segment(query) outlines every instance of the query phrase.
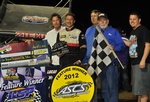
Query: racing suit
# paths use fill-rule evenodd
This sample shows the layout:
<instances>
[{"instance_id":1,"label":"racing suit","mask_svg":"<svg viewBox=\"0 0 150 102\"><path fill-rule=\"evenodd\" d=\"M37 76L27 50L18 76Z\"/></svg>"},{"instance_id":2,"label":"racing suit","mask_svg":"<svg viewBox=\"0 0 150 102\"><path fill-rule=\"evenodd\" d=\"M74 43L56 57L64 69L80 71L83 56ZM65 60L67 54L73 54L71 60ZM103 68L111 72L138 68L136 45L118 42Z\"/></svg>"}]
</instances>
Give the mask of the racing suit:
<instances>
[{"instance_id":1,"label":"racing suit","mask_svg":"<svg viewBox=\"0 0 150 102\"><path fill-rule=\"evenodd\" d=\"M64 55L60 57L60 64L61 68L62 68L69 65L73 65L74 62L80 60L78 61L82 61L85 55L86 51L86 49L85 44L86 44L85 40L84 35L81 31L81 30L78 29L73 27L74 28L68 29L67 28L62 30L58 33L57 40L57 42L62 41L63 41L67 42L68 50L69 48L69 53L65 53Z\"/></svg>"}]
</instances>

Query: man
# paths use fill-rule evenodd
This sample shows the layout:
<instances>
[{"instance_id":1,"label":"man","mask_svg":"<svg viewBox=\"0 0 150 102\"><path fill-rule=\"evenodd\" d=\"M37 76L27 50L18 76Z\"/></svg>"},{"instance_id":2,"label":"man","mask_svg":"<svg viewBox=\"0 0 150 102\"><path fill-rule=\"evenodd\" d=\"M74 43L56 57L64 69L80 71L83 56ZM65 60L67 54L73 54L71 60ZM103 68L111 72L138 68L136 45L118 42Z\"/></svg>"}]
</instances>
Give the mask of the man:
<instances>
[{"instance_id":1,"label":"man","mask_svg":"<svg viewBox=\"0 0 150 102\"><path fill-rule=\"evenodd\" d=\"M131 31L130 36L131 45L129 49L130 59L131 57L132 73L132 92L133 94L138 96L138 102L147 102L148 100L148 95L150 87L150 83L149 75L150 73L147 71L150 71L150 53L149 55L150 47L150 33L148 29L145 26L141 25L141 17L139 13L137 12L131 12L129 16L129 23L133 30Z\"/></svg>"},{"instance_id":2,"label":"man","mask_svg":"<svg viewBox=\"0 0 150 102\"><path fill-rule=\"evenodd\" d=\"M95 32L96 30L96 26L98 26L98 17L100 13L100 11L96 9L92 10L90 15L91 17L91 21L92 25L88 28L87 29L85 35L87 50L87 51L83 61L84 65L88 65L89 59L91 55L92 48L94 39ZM95 81L96 86L95 84L95 94L93 100L93 102L97 102L97 78Z\"/></svg>"},{"instance_id":3,"label":"man","mask_svg":"<svg viewBox=\"0 0 150 102\"><path fill-rule=\"evenodd\" d=\"M65 29L64 25L63 27L62 24L62 20L60 15L56 13L53 13L50 18L52 27L53 27L53 29L47 32L46 35L45 39L44 40L46 39L48 42L50 46L51 49L56 42L57 36L57 35L60 30ZM59 61L59 57L57 55L53 55L53 57L51 54L50 66L51 64L50 68L48 67L47 70L50 69L51 68L52 70L52 68L55 69L59 69L60 67ZM51 80L50 81L48 76L47 81L48 95L47 102L50 102L50 92L49 94L50 90Z\"/></svg>"},{"instance_id":4,"label":"man","mask_svg":"<svg viewBox=\"0 0 150 102\"><path fill-rule=\"evenodd\" d=\"M75 22L75 16L74 14L69 12L69 13L66 14L65 19L66 29L61 30L58 34L57 38L57 42L62 41L68 42L67 43L69 51L69 53L62 53L57 55L60 57L60 62L61 68L63 68L69 65L77 64L77 65L81 64L81 62L83 59L86 52L86 44L85 46L86 42L85 44L84 34L79 29L75 28L74 24Z\"/></svg>"},{"instance_id":5,"label":"man","mask_svg":"<svg viewBox=\"0 0 150 102\"><path fill-rule=\"evenodd\" d=\"M111 64L105 67L100 74L101 85L101 89L102 97L104 100L104 102L118 102L118 64L119 64L117 59L114 59ZM99 28L108 42L109 43L108 48L109 46L110 50L113 50L116 54L122 50L124 50L125 46L125 45L122 39L121 38L120 34L117 29L114 28L110 26L107 25L109 25L109 21L108 16L104 13L100 13L99 18Z\"/></svg>"},{"instance_id":6,"label":"man","mask_svg":"<svg viewBox=\"0 0 150 102\"><path fill-rule=\"evenodd\" d=\"M64 25L63 27L62 24L62 20L60 15L56 13L53 13L51 16L50 21L51 19L51 24L53 28L52 30L48 31L45 38L48 42L52 49L52 46L56 43L57 35L60 30L65 29ZM53 55L52 57L51 64L56 65L54 66L59 66L59 57L57 55Z\"/></svg>"},{"instance_id":7,"label":"man","mask_svg":"<svg viewBox=\"0 0 150 102\"><path fill-rule=\"evenodd\" d=\"M100 11L96 9L95 9L91 11L91 15L89 16L91 16L91 20L92 26L91 26L88 28L87 29L85 35L86 42L87 48L87 52L85 57L83 61L83 63L88 63L89 59L91 55L91 52L93 44L94 37L96 29L96 26L98 26L98 17L100 13Z\"/></svg>"}]
</instances>

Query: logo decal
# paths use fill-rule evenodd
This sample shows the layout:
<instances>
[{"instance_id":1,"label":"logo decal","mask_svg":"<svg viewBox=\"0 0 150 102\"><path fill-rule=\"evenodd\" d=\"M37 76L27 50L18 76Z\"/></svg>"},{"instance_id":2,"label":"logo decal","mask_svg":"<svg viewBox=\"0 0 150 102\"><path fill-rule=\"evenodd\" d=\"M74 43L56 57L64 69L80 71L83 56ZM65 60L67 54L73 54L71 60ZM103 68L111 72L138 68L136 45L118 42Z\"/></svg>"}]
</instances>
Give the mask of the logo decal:
<instances>
[{"instance_id":1,"label":"logo decal","mask_svg":"<svg viewBox=\"0 0 150 102\"><path fill-rule=\"evenodd\" d=\"M46 17L32 16L23 16L22 21L26 23L37 24L43 24L47 23L49 19Z\"/></svg>"},{"instance_id":2,"label":"logo decal","mask_svg":"<svg viewBox=\"0 0 150 102\"><path fill-rule=\"evenodd\" d=\"M15 68L9 68L11 69L7 69L7 73L5 74L8 76L4 76L2 77L6 80L18 80L19 78L20 77L16 75L16 71L17 72Z\"/></svg>"},{"instance_id":3,"label":"logo decal","mask_svg":"<svg viewBox=\"0 0 150 102\"><path fill-rule=\"evenodd\" d=\"M9 94L8 93L4 102L42 102L41 95L40 97L39 91L33 88L25 88L27 89L20 88L19 90L19 88L15 90L12 90Z\"/></svg>"},{"instance_id":4,"label":"logo decal","mask_svg":"<svg viewBox=\"0 0 150 102\"><path fill-rule=\"evenodd\" d=\"M3 54L8 52L12 50L12 47L10 45L6 45L1 48L0 49L0 54Z\"/></svg>"}]
</instances>

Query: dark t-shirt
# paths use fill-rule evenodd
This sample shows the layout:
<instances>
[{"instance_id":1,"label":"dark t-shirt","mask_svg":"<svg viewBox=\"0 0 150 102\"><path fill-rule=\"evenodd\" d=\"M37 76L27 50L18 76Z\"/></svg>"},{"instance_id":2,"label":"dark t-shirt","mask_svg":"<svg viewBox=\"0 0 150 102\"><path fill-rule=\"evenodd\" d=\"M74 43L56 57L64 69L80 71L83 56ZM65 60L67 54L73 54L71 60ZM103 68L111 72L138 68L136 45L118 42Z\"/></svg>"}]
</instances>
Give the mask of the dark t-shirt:
<instances>
[{"instance_id":1,"label":"dark t-shirt","mask_svg":"<svg viewBox=\"0 0 150 102\"><path fill-rule=\"evenodd\" d=\"M132 65L139 64L143 55L145 46L145 43L148 42L150 43L150 34L149 30L144 26L142 25L140 26L134 30L131 31L130 35L130 39L132 39L134 37L136 39L134 43L135 44L131 44L133 45L129 48L130 59L131 57L131 63ZM150 63L150 54L147 58L146 62L149 63Z\"/></svg>"}]
</instances>

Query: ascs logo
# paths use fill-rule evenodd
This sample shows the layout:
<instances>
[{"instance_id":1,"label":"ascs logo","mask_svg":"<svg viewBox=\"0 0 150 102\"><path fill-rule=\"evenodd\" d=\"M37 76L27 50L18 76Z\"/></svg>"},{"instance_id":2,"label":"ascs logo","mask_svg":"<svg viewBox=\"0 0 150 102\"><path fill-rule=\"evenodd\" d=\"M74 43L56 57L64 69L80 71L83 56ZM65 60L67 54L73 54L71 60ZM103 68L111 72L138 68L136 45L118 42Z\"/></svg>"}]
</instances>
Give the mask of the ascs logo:
<instances>
[{"instance_id":1,"label":"ascs logo","mask_svg":"<svg viewBox=\"0 0 150 102\"><path fill-rule=\"evenodd\" d=\"M51 96L53 101L56 102L86 102L90 102L92 100L94 93L94 83L92 78L87 72L84 68L77 66L68 66L59 71L55 77L52 83L51 90Z\"/></svg>"}]
</instances>

